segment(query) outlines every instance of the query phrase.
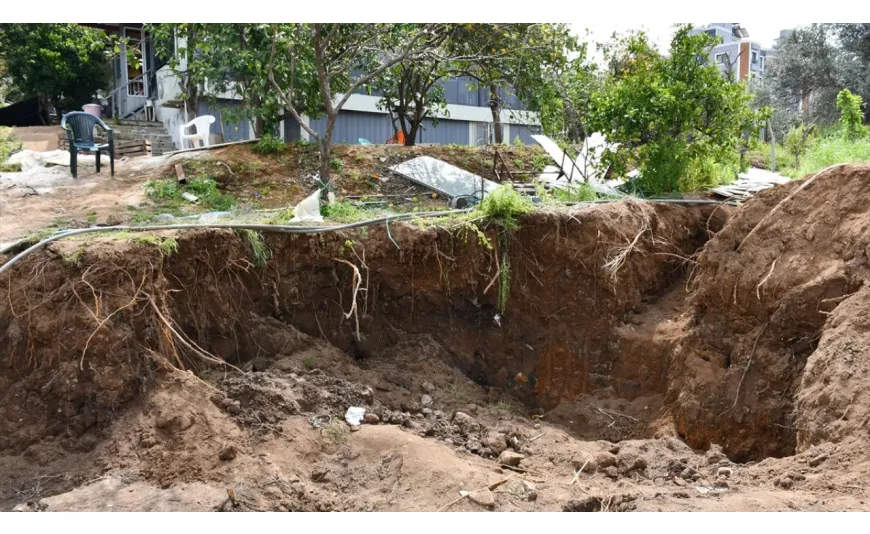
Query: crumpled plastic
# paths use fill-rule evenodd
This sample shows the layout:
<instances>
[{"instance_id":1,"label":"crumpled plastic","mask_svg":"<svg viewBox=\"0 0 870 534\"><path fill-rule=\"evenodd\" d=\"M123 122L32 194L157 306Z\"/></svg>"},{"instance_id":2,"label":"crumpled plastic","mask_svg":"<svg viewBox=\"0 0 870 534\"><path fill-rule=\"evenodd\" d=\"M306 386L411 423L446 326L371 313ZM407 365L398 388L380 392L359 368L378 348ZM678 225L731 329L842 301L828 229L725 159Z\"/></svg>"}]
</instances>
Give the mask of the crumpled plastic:
<instances>
[{"instance_id":1,"label":"crumpled plastic","mask_svg":"<svg viewBox=\"0 0 870 534\"><path fill-rule=\"evenodd\" d=\"M349 407L345 415L345 419L348 424L352 426L357 426L361 424L365 413L366 409L362 407L355 407L351 406L353 407Z\"/></svg>"}]
</instances>

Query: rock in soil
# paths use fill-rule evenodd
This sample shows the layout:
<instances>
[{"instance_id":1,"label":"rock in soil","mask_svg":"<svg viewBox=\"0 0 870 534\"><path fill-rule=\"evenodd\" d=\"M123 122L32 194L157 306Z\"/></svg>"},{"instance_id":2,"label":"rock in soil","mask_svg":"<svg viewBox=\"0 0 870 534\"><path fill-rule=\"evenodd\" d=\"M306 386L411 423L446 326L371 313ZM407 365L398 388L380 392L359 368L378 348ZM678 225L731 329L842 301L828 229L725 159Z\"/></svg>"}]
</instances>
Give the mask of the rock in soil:
<instances>
[{"instance_id":1,"label":"rock in soil","mask_svg":"<svg viewBox=\"0 0 870 534\"><path fill-rule=\"evenodd\" d=\"M525 456L521 454L511 451L505 450L500 454L498 458L498 462L503 465L514 466L519 466L521 460L525 458Z\"/></svg>"},{"instance_id":2,"label":"rock in soil","mask_svg":"<svg viewBox=\"0 0 870 534\"><path fill-rule=\"evenodd\" d=\"M562 511L566 512L597 512L601 510L601 502L596 498L590 496L576 500L572 500L563 505Z\"/></svg>"},{"instance_id":3,"label":"rock in soil","mask_svg":"<svg viewBox=\"0 0 870 534\"><path fill-rule=\"evenodd\" d=\"M420 402L422 406L426 407L432 404L433 400L432 396L428 395L429 394L425 394L421 396L421 402Z\"/></svg>"},{"instance_id":4,"label":"rock in soil","mask_svg":"<svg viewBox=\"0 0 870 534\"><path fill-rule=\"evenodd\" d=\"M506 490L513 495L523 500L531 502L537 500L537 491L535 485L531 482L520 479L513 479L506 486Z\"/></svg>"},{"instance_id":5,"label":"rock in soil","mask_svg":"<svg viewBox=\"0 0 870 534\"><path fill-rule=\"evenodd\" d=\"M374 425L379 423L380 419L378 415L370 412L366 412L363 420L365 424L367 424Z\"/></svg>"},{"instance_id":6,"label":"rock in soil","mask_svg":"<svg viewBox=\"0 0 870 534\"><path fill-rule=\"evenodd\" d=\"M456 412L453 418L453 422L457 426L459 431L464 437L475 433L479 431L480 427L479 423L472 417L462 412Z\"/></svg>"},{"instance_id":7,"label":"rock in soil","mask_svg":"<svg viewBox=\"0 0 870 534\"><path fill-rule=\"evenodd\" d=\"M597 454L594 460L595 465L600 472L609 467L617 465L617 456L611 453L607 452L602 452Z\"/></svg>"},{"instance_id":8,"label":"rock in soil","mask_svg":"<svg viewBox=\"0 0 870 534\"><path fill-rule=\"evenodd\" d=\"M468 495L468 499L475 503L485 507L489 509L495 509L495 499L493 493L488 489L483 489L474 492Z\"/></svg>"},{"instance_id":9,"label":"rock in soil","mask_svg":"<svg viewBox=\"0 0 870 534\"><path fill-rule=\"evenodd\" d=\"M235 459L237 455L237 449L234 445L230 445L221 450L219 454L219 459L223 461L229 461Z\"/></svg>"},{"instance_id":10,"label":"rock in soil","mask_svg":"<svg viewBox=\"0 0 870 534\"><path fill-rule=\"evenodd\" d=\"M508 448L504 434L490 432L481 440L482 444L490 449L494 455L499 455Z\"/></svg>"},{"instance_id":11,"label":"rock in soil","mask_svg":"<svg viewBox=\"0 0 870 534\"><path fill-rule=\"evenodd\" d=\"M818 466L826 460L827 460L828 456L827 454L821 454L809 460L808 465L811 467L816 467Z\"/></svg>"},{"instance_id":12,"label":"rock in soil","mask_svg":"<svg viewBox=\"0 0 870 534\"><path fill-rule=\"evenodd\" d=\"M794 480L789 476L785 476L775 481L775 485L787 490L792 488L794 484Z\"/></svg>"}]
</instances>

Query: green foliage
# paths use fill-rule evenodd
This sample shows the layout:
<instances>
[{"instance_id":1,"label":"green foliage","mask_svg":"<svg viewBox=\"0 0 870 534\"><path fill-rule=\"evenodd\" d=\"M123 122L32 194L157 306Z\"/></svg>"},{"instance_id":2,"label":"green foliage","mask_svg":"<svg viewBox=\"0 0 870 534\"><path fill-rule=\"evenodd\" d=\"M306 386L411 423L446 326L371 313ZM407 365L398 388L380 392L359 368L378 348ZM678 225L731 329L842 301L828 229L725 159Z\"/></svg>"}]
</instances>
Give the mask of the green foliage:
<instances>
[{"instance_id":1,"label":"green foliage","mask_svg":"<svg viewBox=\"0 0 870 534\"><path fill-rule=\"evenodd\" d=\"M227 110L225 117L232 121L252 119L256 136L261 137L267 133L274 132L281 120L282 97L273 90L268 74L271 52L271 27L267 24L239 23L230 24L180 23L149 24L148 29L153 33L156 53L168 61L169 66L182 81L183 98L193 105L200 96L213 99L219 94L230 92L242 97L240 111ZM186 38L186 45L173 54L173 34ZM284 66L283 56L278 56L277 62ZM304 77L300 75L296 82L302 84ZM308 72L307 77L312 77L314 73ZM202 86L202 96L198 93Z\"/></svg>"},{"instance_id":2,"label":"green foliage","mask_svg":"<svg viewBox=\"0 0 870 534\"><path fill-rule=\"evenodd\" d=\"M841 135L831 134L810 145L800 163L799 168L790 170L787 174L794 178L799 178L813 174L829 166L841 163L870 163L870 137L855 139L847 139Z\"/></svg>"},{"instance_id":3,"label":"green foliage","mask_svg":"<svg viewBox=\"0 0 870 534\"><path fill-rule=\"evenodd\" d=\"M371 214L364 209L348 201L336 201L335 203L329 204L320 210L324 218L328 218L337 222L348 223L364 220L369 218Z\"/></svg>"},{"instance_id":4,"label":"green foliage","mask_svg":"<svg viewBox=\"0 0 870 534\"><path fill-rule=\"evenodd\" d=\"M184 192L189 192L198 197L200 205L216 211L226 211L235 204L235 200L228 194L223 193L217 189L217 183L212 179L193 179L183 186L173 179L160 179L147 181L144 186L146 195L151 199L163 201L170 206L177 206L184 205L188 202L182 196Z\"/></svg>"},{"instance_id":5,"label":"green foliage","mask_svg":"<svg viewBox=\"0 0 870 534\"><path fill-rule=\"evenodd\" d=\"M343 163L341 159L334 157L329 160L329 167L334 171L340 175L343 171Z\"/></svg>"},{"instance_id":6,"label":"green foliage","mask_svg":"<svg viewBox=\"0 0 870 534\"><path fill-rule=\"evenodd\" d=\"M537 153L533 155L531 163L533 170L540 172L544 170L547 165L551 164L552 158L548 154L544 153Z\"/></svg>"},{"instance_id":7,"label":"green foliage","mask_svg":"<svg viewBox=\"0 0 870 534\"><path fill-rule=\"evenodd\" d=\"M61 258L62 264L68 267L77 267L81 266L81 261L85 251L84 247L80 247L69 253L62 253Z\"/></svg>"},{"instance_id":8,"label":"green foliage","mask_svg":"<svg viewBox=\"0 0 870 534\"><path fill-rule=\"evenodd\" d=\"M259 154L264 155L280 153L285 150L286 146L283 140L279 137L274 136L270 134L263 134L256 144L251 147L251 150Z\"/></svg>"},{"instance_id":9,"label":"green foliage","mask_svg":"<svg viewBox=\"0 0 870 534\"><path fill-rule=\"evenodd\" d=\"M4 63L14 99L38 97L43 104L51 103L59 113L81 109L82 105L93 102L97 92L109 86L111 51L109 37L102 31L76 24L37 23L33 24L5 23L0 25L0 62Z\"/></svg>"},{"instance_id":10,"label":"green foliage","mask_svg":"<svg viewBox=\"0 0 870 534\"><path fill-rule=\"evenodd\" d=\"M239 237L247 243L251 250L252 261L256 266L261 268L265 266L266 262L272 257L272 252L265 243L262 233L257 231L246 229L237 229L236 232Z\"/></svg>"},{"instance_id":11,"label":"green foliage","mask_svg":"<svg viewBox=\"0 0 870 534\"><path fill-rule=\"evenodd\" d=\"M9 157L15 152L20 150L22 147L21 141L12 134L12 129L7 127L0 127L0 164L4 164ZM17 164L19 168L18 169L20 172L20 164ZM10 168L14 164L9 164ZM15 172L13 171L4 171L7 172Z\"/></svg>"},{"instance_id":12,"label":"green foliage","mask_svg":"<svg viewBox=\"0 0 870 534\"><path fill-rule=\"evenodd\" d=\"M176 238L172 237L165 237L149 234L135 234L137 235L130 236L132 241L138 244L157 247L161 255L161 257L166 258L177 252L179 246ZM122 232L117 237L127 237L129 234Z\"/></svg>"},{"instance_id":13,"label":"green foliage","mask_svg":"<svg viewBox=\"0 0 870 534\"><path fill-rule=\"evenodd\" d=\"M21 163L0 163L0 172L21 172L22 168Z\"/></svg>"},{"instance_id":14,"label":"green foliage","mask_svg":"<svg viewBox=\"0 0 870 534\"><path fill-rule=\"evenodd\" d=\"M800 167L800 159L806 151L807 147L815 141L816 137L816 130L815 125L811 125L799 124L788 131L783 144L784 148L792 159L792 167Z\"/></svg>"},{"instance_id":15,"label":"green foliage","mask_svg":"<svg viewBox=\"0 0 870 534\"><path fill-rule=\"evenodd\" d=\"M303 366L306 370L310 371L316 368L316 365L314 359L310 357L306 357L308 358L303 359L302 364L303 362Z\"/></svg>"},{"instance_id":16,"label":"green foliage","mask_svg":"<svg viewBox=\"0 0 870 534\"><path fill-rule=\"evenodd\" d=\"M533 205L529 198L517 192L510 186L503 185L489 193L477 207L480 212L486 220L508 230L516 230L519 226L517 218L533 210Z\"/></svg>"},{"instance_id":17,"label":"green foliage","mask_svg":"<svg viewBox=\"0 0 870 534\"><path fill-rule=\"evenodd\" d=\"M862 99L860 95L853 95L848 89L844 89L837 94L836 104L841 113L840 122L843 128L844 134L847 138L854 139L866 137L868 133L867 127L863 124Z\"/></svg>"},{"instance_id":18,"label":"green foliage","mask_svg":"<svg viewBox=\"0 0 870 534\"><path fill-rule=\"evenodd\" d=\"M623 172L634 162L641 176L632 182L640 194L653 195L688 190L700 184L715 182L715 178L704 178L698 174L712 165L730 165L745 132L758 132L759 116L749 108L750 96L742 83L733 83L722 76L717 66L698 61L699 57L706 57L714 42L708 34L690 36L690 26L681 26L673 37L669 57L662 57L642 33L614 41L606 50L609 73L604 85L593 93L591 125L620 146L604 152L601 160L613 164L618 172Z\"/></svg>"}]
</instances>

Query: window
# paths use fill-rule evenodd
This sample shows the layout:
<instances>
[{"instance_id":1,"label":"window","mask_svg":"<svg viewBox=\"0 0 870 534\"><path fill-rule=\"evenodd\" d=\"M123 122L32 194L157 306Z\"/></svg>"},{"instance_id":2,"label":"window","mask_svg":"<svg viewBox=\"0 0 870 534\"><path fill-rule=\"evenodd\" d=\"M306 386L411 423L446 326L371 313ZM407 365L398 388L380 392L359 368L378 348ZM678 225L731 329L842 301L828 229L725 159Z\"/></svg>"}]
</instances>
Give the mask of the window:
<instances>
[{"instance_id":1,"label":"window","mask_svg":"<svg viewBox=\"0 0 870 534\"><path fill-rule=\"evenodd\" d=\"M753 50L751 53L751 61L753 65L757 65L758 63L758 52Z\"/></svg>"},{"instance_id":2,"label":"window","mask_svg":"<svg viewBox=\"0 0 870 534\"><path fill-rule=\"evenodd\" d=\"M728 62L728 57L726 53L717 53L715 56L715 62L721 64L727 64Z\"/></svg>"},{"instance_id":3,"label":"window","mask_svg":"<svg viewBox=\"0 0 870 534\"><path fill-rule=\"evenodd\" d=\"M762 70L763 71L765 67L765 56L761 56L759 60L760 70Z\"/></svg>"}]
</instances>

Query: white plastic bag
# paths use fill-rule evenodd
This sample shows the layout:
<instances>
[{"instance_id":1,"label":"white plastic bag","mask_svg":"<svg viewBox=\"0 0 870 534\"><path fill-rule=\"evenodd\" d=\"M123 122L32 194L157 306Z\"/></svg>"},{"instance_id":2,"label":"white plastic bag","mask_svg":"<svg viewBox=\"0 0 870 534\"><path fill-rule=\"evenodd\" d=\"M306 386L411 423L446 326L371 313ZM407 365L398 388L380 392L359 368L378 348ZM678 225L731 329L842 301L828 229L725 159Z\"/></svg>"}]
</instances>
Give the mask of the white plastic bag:
<instances>
[{"instance_id":1,"label":"white plastic bag","mask_svg":"<svg viewBox=\"0 0 870 534\"><path fill-rule=\"evenodd\" d=\"M366 409L362 407L355 407L351 406L353 407L349 407L345 415L345 419L348 424L352 426L357 426L361 424L365 413Z\"/></svg>"},{"instance_id":2,"label":"white plastic bag","mask_svg":"<svg viewBox=\"0 0 870 534\"><path fill-rule=\"evenodd\" d=\"M320 199L322 190L318 189L308 197L297 204L293 219L289 222L323 222L323 218L320 213Z\"/></svg>"}]
</instances>

